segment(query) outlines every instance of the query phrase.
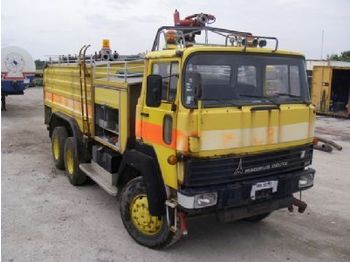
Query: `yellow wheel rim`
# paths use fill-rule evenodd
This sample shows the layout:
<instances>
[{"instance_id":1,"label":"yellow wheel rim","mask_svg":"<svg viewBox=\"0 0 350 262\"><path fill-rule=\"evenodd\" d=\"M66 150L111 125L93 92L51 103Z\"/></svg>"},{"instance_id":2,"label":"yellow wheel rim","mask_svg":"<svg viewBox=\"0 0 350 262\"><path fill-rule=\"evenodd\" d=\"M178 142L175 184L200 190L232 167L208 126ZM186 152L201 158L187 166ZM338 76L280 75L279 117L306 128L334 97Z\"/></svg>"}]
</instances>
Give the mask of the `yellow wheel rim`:
<instances>
[{"instance_id":1,"label":"yellow wheel rim","mask_svg":"<svg viewBox=\"0 0 350 262\"><path fill-rule=\"evenodd\" d=\"M132 201L130 207L131 220L135 227L142 233L146 235L153 235L157 234L160 230L162 226L164 220L156 216L151 216L150 212L149 214L147 195L137 195Z\"/></svg>"},{"instance_id":2,"label":"yellow wheel rim","mask_svg":"<svg viewBox=\"0 0 350 262\"><path fill-rule=\"evenodd\" d=\"M66 164L68 173L71 175L74 173L74 163L73 152L71 150L67 149L66 156Z\"/></svg>"},{"instance_id":3,"label":"yellow wheel rim","mask_svg":"<svg viewBox=\"0 0 350 262\"><path fill-rule=\"evenodd\" d=\"M57 160L59 159L60 152L59 141L58 137L55 137L53 140L53 151L54 159Z\"/></svg>"}]
</instances>

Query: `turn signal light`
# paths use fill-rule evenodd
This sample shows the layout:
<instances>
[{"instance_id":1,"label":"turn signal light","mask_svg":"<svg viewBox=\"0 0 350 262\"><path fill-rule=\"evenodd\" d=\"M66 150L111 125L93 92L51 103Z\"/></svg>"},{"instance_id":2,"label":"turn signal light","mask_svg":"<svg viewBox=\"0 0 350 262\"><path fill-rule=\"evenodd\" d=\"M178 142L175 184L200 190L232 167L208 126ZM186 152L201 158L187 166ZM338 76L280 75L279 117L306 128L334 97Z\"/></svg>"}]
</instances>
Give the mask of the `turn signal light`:
<instances>
[{"instance_id":1,"label":"turn signal light","mask_svg":"<svg viewBox=\"0 0 350 262\"><path fill-rule=\"evenodd\" d=\"M176 164L178 160L176 156L174 155L170 155L167 160L167 162L171 165L175 165Z\"/></svg>"}]
</instances>

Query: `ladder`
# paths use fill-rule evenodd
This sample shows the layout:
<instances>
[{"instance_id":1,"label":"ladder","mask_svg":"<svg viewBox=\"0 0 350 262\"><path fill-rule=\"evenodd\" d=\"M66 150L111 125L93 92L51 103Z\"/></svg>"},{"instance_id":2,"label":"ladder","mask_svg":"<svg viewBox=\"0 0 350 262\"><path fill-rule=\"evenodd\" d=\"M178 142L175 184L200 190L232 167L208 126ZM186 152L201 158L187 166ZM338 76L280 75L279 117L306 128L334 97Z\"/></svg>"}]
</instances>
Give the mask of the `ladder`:
<instances>
[{"instance_id":1,"label":"ladder","mask_svg":"<svg viewBox=\"0 0 350 262\"><path fill-rule=\"evenodd\" d=\"M79 64L80 86L80 94L81 110L81 114L82 124L83 134L85 134L89 137L91 135L89 121L88 103L87 90L87 77L92 77L89 73L86 64L86 52L90 45L85 45L80 49L79 54ZM92 91L92 87L91 85L91 90L89 91Z\"/></svg>"}]
</instances>

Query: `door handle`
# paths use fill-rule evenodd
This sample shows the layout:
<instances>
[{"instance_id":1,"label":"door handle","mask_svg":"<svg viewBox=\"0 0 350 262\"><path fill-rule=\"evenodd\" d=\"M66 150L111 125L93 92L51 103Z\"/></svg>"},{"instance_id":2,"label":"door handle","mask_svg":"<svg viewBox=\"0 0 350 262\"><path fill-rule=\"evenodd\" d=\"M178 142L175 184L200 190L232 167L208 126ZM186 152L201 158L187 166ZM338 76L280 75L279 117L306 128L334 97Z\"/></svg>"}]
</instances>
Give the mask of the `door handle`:
<instances>
[{"instance_id":1,"label":"door handle","mask_svg":"<svg viewBox=\"0 0 350 262\"><path fill-rule=\"evenodd\" d=\"M141 116L145 117L149 117L149 113L147 113L141 112L141 114L140 112Z\"/></svg>"}]
</instances>

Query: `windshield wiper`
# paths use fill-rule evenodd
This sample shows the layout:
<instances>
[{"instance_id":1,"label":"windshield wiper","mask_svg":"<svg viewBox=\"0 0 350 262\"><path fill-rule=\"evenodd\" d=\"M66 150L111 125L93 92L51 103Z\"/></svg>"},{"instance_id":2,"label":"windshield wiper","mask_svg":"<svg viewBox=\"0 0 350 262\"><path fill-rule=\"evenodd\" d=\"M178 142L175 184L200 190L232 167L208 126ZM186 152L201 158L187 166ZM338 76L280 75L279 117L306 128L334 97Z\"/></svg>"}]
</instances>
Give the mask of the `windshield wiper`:
<instances>
[{"instance_id":1,"label":"windshield wiper","mask_svg":"<svg viewBox=\"0 0 350 262\"><path fill-rule=\"evenodd\" d=\"M243 97L248 97L259 98L263 98L264 100L265 97L254 95L241 95L241 94L238 96Z\"/></svg>"},{"instance_id":2,"label":"windshield wiper","mask_svg":"<svg viewBox=\"0 0 350 262\"><path fill-rule=\"evenodd\" d=\"M207 105L205 106L210 106L214 107L218 105L223 105L236 106L238 107L242 105L239 104L231 101L233 100L229 99L231 100L227 99L223 99L221 100L215 99L201 99L206 102L207 102Z\"/></svg>"},{"instance_id":3,"label":"windshield wiper","mask_svg":"<svg viewBox=\"0 0 350 262\"><path fill-rule=\"evenodd\" d=\"M258 98L262 100L266 100L275 105L280 105L274 101L270 98L262 96L252 95L240 95L238 96L247 97Z\"/></svg>"},{"instance_id":4,"label":"windshield wiper","mask_svg":"<svg viewBox=\"0 0 350 262\"><path fill-rule=\"evenodd\" d=\"M283 96L287 96L295 98L301 98L301 96L299 96L287 93L277 93L274 95Z\"/></svg>"},{"instance_id":5,"label":"windshield wiper","mask_svg":"<svg viewBox=\"0 0 350 262\"><path fill-rule=\"evenodd\" d=\"M274 97L273 95L271 98L271 100L276 100L280 99L278 98L283 99L283 98L279 96L285 96L292 99L294 100L289 100L289 102L293 102L291 101L298 102L307 103L307 100L301 96L294 95L286 93L276 93Z\"/></svg>"}]
</instances>

